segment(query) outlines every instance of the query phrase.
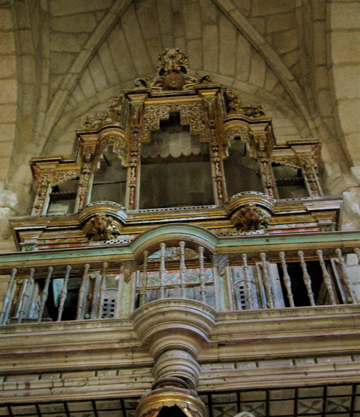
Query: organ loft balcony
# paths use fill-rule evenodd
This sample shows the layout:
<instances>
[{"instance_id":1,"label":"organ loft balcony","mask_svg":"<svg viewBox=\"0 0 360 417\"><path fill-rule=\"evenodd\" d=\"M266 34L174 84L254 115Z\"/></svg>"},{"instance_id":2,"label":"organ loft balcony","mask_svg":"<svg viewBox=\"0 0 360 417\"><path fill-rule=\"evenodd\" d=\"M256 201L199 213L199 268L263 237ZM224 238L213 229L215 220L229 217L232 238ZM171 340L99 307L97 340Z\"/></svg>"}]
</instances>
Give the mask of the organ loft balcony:
<instances>
[{"instance_id":1,"label":"organ loft balcony","mask_svg":"<svg viewBox=\"0 0 360 417\"><path fill-rule=\"evenodd\" d=\"M152 80L139 80L136 88L116 97L104 113L89 117L81 130L77 131L73 157L46 156L32 159L31 166L34 177L34 202L31 215L12 219L11 223L18 252L0 255L0 276L5 289L0 317L0 366L4 377L0 400L18 402L65 401L90 398L137 397L150 392L150 397L144 397L138 409L138 417L148 415L152 394L166 403L169 387L180 397L168 407L189 408L186 415L205 416L205 407L196 395L209 391L356 382L359 374L360 232L340 230L342 197L323 195L319 170L321 163L320 142L314 138L278 144L270 121L260 106L242 103L231 90L211 81L209 77L193 77L188 72L187 57L178 50L168 50L160 57L159 74ZM49 377L55 373L60 376L55 382Z\"/></svg>"}]
</instances>

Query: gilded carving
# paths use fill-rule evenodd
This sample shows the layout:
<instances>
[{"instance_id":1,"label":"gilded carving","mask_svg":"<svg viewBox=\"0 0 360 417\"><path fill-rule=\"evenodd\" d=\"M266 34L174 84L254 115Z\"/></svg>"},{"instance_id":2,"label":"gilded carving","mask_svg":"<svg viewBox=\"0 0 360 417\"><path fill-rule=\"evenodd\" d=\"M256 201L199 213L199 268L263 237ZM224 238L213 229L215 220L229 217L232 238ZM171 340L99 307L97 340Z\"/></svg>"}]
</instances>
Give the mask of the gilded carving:
<instances>
[{"instance_id":1,"label":"gilded carving","mask_svg":"<svg viewBox=\"0 0 360 417\"><path fill-rule=\"evenodd\" d=\"M258 134L255 136L257 147L257 152L258 162L260 167L260 171L263 184L265 188L266 192L270 197L275 198L276 194L276 189L273 176L268 146L268 139L266 134Z\"/></svg>"},{"instance_id":2,"label":"gilded carving","mask_svg":"<svg viewBox=\"0 0 360 417\"><path fill-rule=\"evenodd\" d=\"M78 175L78 172L76 171L56 171L53 178L53 185L55 185L59 184L64 181L73 180L71 179L76 179Z\"/></svg>"},{"instance_id":3,"label":"gilded carving","mask_svg":"<svg viewBox=\"0 0 360 417\"><path fill-rule=\"evenodd\" d=\"M128 166L128 145L126 141L120 136L116 135L111 135L111 134L102 138L100 143L97 148L96 155L94 159L96 162L109 146L113 146L114 153L116 153L121 161L123 166Z\"/></svg>"},{"instance_id":4,"label":"gilded carving","mask_svg":"<svg viewBox=\"0 0 360 417\"><path fill-rule=\"evenodd\" d=\"M236 228L242 232L254 231L268 228L269 219L269 215L265 214L265 210L263 210L254 204L247 204L238 211L235 216L233 221L234 221Z\"/></svg>"},{"instance_id":5,"label":"gilded carving","mask_svg":"<svg viewBox=\"0 0 360 417\"><path fill-rule=\"evenodd\" d=\"M227 112L230 114L234 113L244 115L251 118L264 117L265 115L263 107L261 104L254 104L250 103L245 105L243 105L237 95L230 89L226 89L224 93Z\"/></svg>"},{"instance_id":6,"label":"gilded carving","mask_svg":"<svg viewBox=\"0 0 360 417\"><path fill-rule=\"evenodd\" d=\"M48 195L49 187L51 183L52 175L48 173L46 174L41 174L37 179L37 188L35 200L32 212L32 215L42 215L44 210L46 199Z\"/></svg>"},{"instance_id":7,"label":"gilded carving","mask_svg":"<svg viewBox=\"0 0 360 417\"><path fill-rule=\"evenodd\" d=\"M120 95L116 96L106 109L105 113L96 113L92 116L87 116L83 124L84 128L96 128L106 123L115 122L120 122L122 115L123 103L124 95Z\"/></svg>"},{"instance_id":8,"label":"gilded carving","mask_svg":"<svg viewBox=\"0 0 360 417\"><path fill-rule=\"evenodd\" d=\"M197 84L205 83L211 81L211 77L208 75L200 76L198 73L193 76L188 74L188 56L177 48L167 48L158 58L159 62L157 66L158 74L153 79L145 78L144 79L140 78L135 81L135 86L140 89L144 88L162 91L171 90L179 90L192 88Z\"/></svg>"},{"instance_id":9,"label":"gilded carving","mask_svg":"<svg viewBox=\"0 0 360 417\"><path fill-rule=\"evenodd\" d=\"M97 214L96 216L92 218L86 223L84 227L84 231L87 237L92 241L104 241L114 239L120 234L121 230L121 224L113 219L112 217L101 214Z\"/></svg>"},{"instance_id":10,"label":"gilded carving","mask_svg":"<svg viewBox=\"0 0 360 417\"><path fill-rule=\"evenodd\" d=\"M208 141L208 136L206 131L204 113L204 105L200 102L192 103L178 103L155 104L147 105L145 110L142 141L147 143L150 139L150 132L160 129L160 120L165 120L169 118L169 112L179 112L181 125L189 125L192 135L200 134L201 141Z\"/></svg>"},{"instance_id":11,"label":"gilded carving","mask_svg":"<svg viewBox=\"0 0 360 417\"><path fill-rule=\"evenodd\" d=\"M317 175L317 166L314 157L310 156L306 156L301 158L301 160L303 168L304 176L308 184L309 190L311 196L321 196L321 192L318 184Z\"/></svg>"}]
</instances>

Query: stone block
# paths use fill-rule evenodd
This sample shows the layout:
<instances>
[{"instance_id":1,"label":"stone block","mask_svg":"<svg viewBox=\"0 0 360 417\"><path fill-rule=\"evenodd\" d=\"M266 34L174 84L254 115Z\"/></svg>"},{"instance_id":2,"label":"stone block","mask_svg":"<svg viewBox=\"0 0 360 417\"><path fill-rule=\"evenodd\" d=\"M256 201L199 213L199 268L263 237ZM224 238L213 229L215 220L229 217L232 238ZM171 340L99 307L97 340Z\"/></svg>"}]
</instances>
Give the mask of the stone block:
<instances>
[{"instance_id":1,"label":"stone block","mask_svg":"<svg viewBox=\"0 0 360 417\"><path fill-rule=\"evenodd\" d=\"M96 93L96 91L93 80L88 69L86 70L85 70L79 82L80 87L84 95L88 98L93 97Z\"/></svg>"},{"instance_id":2,"label":"stone block","mask_svg":"<svg viewBox=\"0 0 360 417\"><path fill-rule=\"evenodd\" d=\"M345 100L340 102L338 106L339 112L342 128L345 134L352 133L360 132L360 100Z\"/></svg>"},{"instance_id":3,"label":"stone block","mask_svg":"<svg viewBox=\"0 0 360 417\"><path fill-rule=\"evenodd\" d=\"M172 17L171 2L168 0L157 0L157 8L158 12L159 28L161 34L167 34L169 37L172 32ZM166 46L166 43L162 44Z\"/></svg>"},{"instance_id":4,"label":"stone block","mask_svg":"<svg viewBox=\"0 0 360 417\"><path fill-rule=\"evenodd\" d=\"M68 73L69 70L72 64L75 59L76 55L72 53L60 52L53 52L51 55L51 59L50 64L52 73L55 74L59 75Z\"/></svg>"},{"instance_id":5,"label":"stone block","mask_svg":"<svg viewBox=\"0 0 360 417\"><path fill-rule=\"evenodd\" d=\"M358 80L359 78L360 66L356 65L349 65L345 66L333 67L334 75L335 79L338 80L337 84L336 93L337 99L341 100L342 99L356 99L360 98L360 84Z\"/></svg>"},{"instance_id":6,"label":"stone block","mask_svg":"<svg viewBox=\"0 0 360 417\"><path fill-rule=\"evenodd\" d=\"M202 34L201 21L200 11L198 3L194 3L185 7L183 11L184 15L185 29L185 35L187 39L196 39L200 38Z\"/></svg>"},{"instance_id":7,"label":"stone block","mask_svg":"<svg viewBox=\"0 0 360 417\"><path fill-rule=\"evenodd\" d=\"M89 2L88 0L77 0L69 4L69 0L51 0L50 5L50 13L54 16L62 16L70 14L85 13L87 12L101 10L110 8L114 0L93 0Z\"/></svg>"},{"instance_id":8,"label":"stone block","mask_svg":"<svg viewBox=\"0 0 360 417\"><path fill-rule=\"evenodd\" d=\"M1 57L0 73L0 79L14 77L16 74L16 61L15 56L7 55L5 55Z\"/></svg>"},{"instance_id":9,"label":"stone block","mask_svg":"<svg viewBox=\"0 0 360 417\"><path fill-rule=\"evenodd\" d=\"M325 65L327 61L327 57L326 34L326 26L325 22L321 21L314 21L314 38L313 42L314 46L314 62L318 65L320 64Z\"/></svg>"},{"instance_id":10,"label":"stone block","mask_svg":"<svg viewBox=\"0 0 360 417\"><path fill-rule=\"evenodd\" d=\"M158 21L157 10L155 2L139 2L135 4L136 16L139 22L142 32L144 39L149 39L159 37L160 34Z\"/></svg>"},{"instance_id":11,"label":"stone block","mask_svg":"<svg viewBox=\"0 0 360 417\"><path fill-rule=\"evenodd\" d=\"M256 18L251 18L250 20L252 24L259 33L264 34L265 32L265 18L263 17L254 17Z\"/></svg>"},{"instance_id":12,"label":"stone block","mask_svg":"<svg viewBox=\"0 0 360 417\"><path fill-rule=\"evenodd\" d=\"M98 55L95 55L89 65L88 68L92 77L95 87L95 88L97 92L101 92L109 87L103 66L102 65L100 59Z\"/></svg>"},{"instance_id":13,"label":"stone block","mask_svg":"<svg viewBox=\"0 0 360 417\"><path fill-rule=\"evenodd\" d=\"M234 52L232 52L236 50L236 46L237 36L236 29L232 23L229 20L221 15L219 23L220 52L219 63L219 70L220 74L228 76L234 76L235 72L236 58Z\"/></svg>"},{"instance_id":14,"label":"stone block","mask_svg":"<svg viewBox=\"0 0 360 417\"><path fill-rule=\"evenodd\" d=\"M352 32L333 32L331 37L332 47L332 60L333 64L354 63L360 63L360 32L350 31Z\"/></svg>"},{"instance_id":15,"label":"stone block","mask_svg":"<svg viewBox=\"0 0 360 417\"><path fill-rule=\"evenodd\" d=\"M17 81L15 80L11 80L7 79L9 80L0 80L0 103L16 103L17 95Z\"/></svg>"},{"instance_id":16,"label":"stone block","mask_svg":"<svg viewBox=\"0 0 360 417\"><path fill-rule=\"evenodd\" d=\"M52 51L59 52L71 52L76 53L80 51L86 39L83 39L86 37L82 34L70 34L55 32L51 32L50 39L50 46Z\"/></svg>"},{"instance_id":17,"label":"stone block","mask_svg":"<svg viewBox=\"0 0 360 417\"><path fill-rule=\"evenodd\" d=\"M251 61L251 69L250 71L249 82L254 85L261 87L263 87L265 82L265 77L267 66L265 62L259 53L255 52L252 56Z\"/></svg>"},{"instance_id":18,"label":"stone block","mask_svg":"<svg viewBox=\"0 0 360 417\"><path fill-rule=\"evenodd\" d=\"M294 12L290 12L292 13L287 13L271 16L269 16L266 20L266 30L268 33L277 32L288 30L296 27L296 17Z\"/></svg>"},{"instance_id":19,"label":"stone block","mask_svg":"<svg viewBox=\"0 0 360 417\"><path fill-rule=\"evenodd\" d=\"M5 31L10 30L13 28L13 25L11 17L11 9L9 8L0 8L0 26L1 30Z\"/></svg>"},{"instance_id":20,"label":"stone block","mask_svg":"<svg viewBox=\"0 0 360 417\"><path fill-rule=\"evenodd\" d=\"M250 71L250 62L253 48L249 42L242 34L238 33L237 36L237 42L236 65L236 70L235 74L236 78L241 79L239 80L247 81L249 77Z\"/></svg>"},{"instance_id":21,"label":"stone block","mask_svg":"<svg viewBox=\"0 0 360 417\"><path fill-rule=\"evenodd\" d=\"M101 62L103 66L110 84L111 85L118 85L120 82L119 76L117 71L113 60L107 43L104 43L98 53Z\"/></svg>"},{"instance_id":22,"label":"stone block","mask_svg":"<svg viewBox=\"0 0 360 417\"><path fill-rule=\"evenodd\" d=\"M16 121L16 112L17 106L14 104L0 104L0 123L7 123L5 124L11 123ZM1 134L2 129L1 127L0 136Z\"/></svg>"},{"instance_id":23,"label":"stone block","mask_svg":"<svg viewBox=\"0 0 360 417\"><path fill-rule=\"evenodd\" d=\"M15 52L15 46L14 37L12 32L0 32L0 54L7 54Z\"/></svg>"},{"instance_id":24,"label":"stone block","mask_svg":"<svg viewBox=\"0 0 360 417\"><path fill-rule=\"evenodd\" d=\"M296 29L292 29L287 31L275 33L272 35L272 39L274 47L277 52L281 54L289 52L295 50L298 46L297 30Z\"/></svg>"},{"instance_id":25,"label":"stone block","mask_svg":"<svg viewBox=\"0 0 360 417\"><path fill-rule=\"evenodd\" d=\"M218 50L218 29L217 25L205 25L203 32L203 48L205 52L203 59L204 63L204 70L211 72L218 72L219 51Z\"/></svg>"},{"instance_id":26,"label":"stone block","mask_svg":"<svg viewBox=\"0 0 360 417\"><path fill-rule=\"evenodd\" d=\"M292 0L269 0L265 1L261 0L254 0L252 3L252 16L266 16L270 14L277 14L294 10L296 6L296 2Z\"/></svg>"},{"instance_id":27,"label":"stone block","mask_svg":"<svg viewBox=\"0 0 360 417\"><path fill-rule=\"evenodd\" d=\"M135 11L133 6L130 6L121 20L128 48L135 66L137 74L142 76L146 74L151 74L154 70L144 43L144 41L140 27L136 17ZM121 59L124 58L120 55Z\"/></svg>"},{"instance_id":28,"label":"stone block","mask_svg":"<svg viewBox=\"0 0 360 417\"><path fill-rule=\"evenodd\" d=\"M252 1L250 0L233 0L233 2L237 9L241 10L241 11L245 16L249 16L251 9L251 5Z\"/></svg>"},{"instance_id":29,"label":"stone block","mask_svg":"<svg viewBox=\"0 0 360 417\"><path fill-rule=\"evenodd\" d=\"M359 28L360 4L358 1L343 3L345 2L338 2L332 1L330 4L330 13L331 29L346 29L344 30Z\"/></svg>"},{"instance_id":30,"label":"stone block","mask_svg":"<svg viewBox=\"0 0 360 417\"><path fill-rule=\"evenodd\" d=\"M218 15L217 10L215 5L207 0L201 0L199 1L202 19L203 24L207 25L211 25L216 24L218 19Z\"/></svg>"},{"instance_id":31,"label":"stone block","mask_svg":"<svg viewBox=\"0 0 360 417\"><path fill-rule=\"evenodd\" d=\"M201 40L189 40L187 44L187 49L191 62L191 67L195 70L201 70L203 66L202 59L202 44Z\"/></svg>"},{"instance_id":32,"label":"stone block","mask_svg":"<svg viewBox=\"0 0 360 417\"><path fill-rule=\"evenodd\" d=\"M68 33L88 33L93 31L96 27L97 23L95 18L92 14L88 13L82 14L63 17L56 17L51 20L51 24L52 28L56 31Z\"/></svg>"}]
</instances>

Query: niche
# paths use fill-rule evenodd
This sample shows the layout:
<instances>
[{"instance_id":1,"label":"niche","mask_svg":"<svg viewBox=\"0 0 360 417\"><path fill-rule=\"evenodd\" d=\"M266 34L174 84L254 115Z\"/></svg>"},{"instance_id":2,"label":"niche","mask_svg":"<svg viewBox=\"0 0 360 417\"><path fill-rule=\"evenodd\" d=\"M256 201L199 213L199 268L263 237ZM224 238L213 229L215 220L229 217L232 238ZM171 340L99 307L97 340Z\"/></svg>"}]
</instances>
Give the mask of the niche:
<instances>
[{"instance_id":1,"label":"niche","mask_svg":"<svg viewBox=\"0 0 360 417\"><path fill-rule=\"evenodd\" d=\"M150 143L142 145L141 162L140 208L154 208L205 205L213 204L213 198L211 172L208 143L201 143L199 135L191 135L189 126L181 126L179 113L170 113L170 119L161 121L159 130L151 133Z\"/></svg>"},{"instance_id":2,"label":"niche","mask_svg":"<svg viewBox=\"0 0 360 417\"><path fill-rule=\"evenodd\" d=\"M123 166L120 159L113 151L108 149L101 157L98 166L98 170L94 172L93 182L91 194L91 202L100 201L111 201L125 206L126 179L127 173L127 168Z\"/></svg>"},{"instance_id":3,"label":"niche","mask_svg":"<svg viewBox=\"0 0 360 417\"><path fill-rule=\"evenodd\" d=\"M261 179L259 166L256 159L252 158L249 154L246 143L239 138L236 138L231 141L231 145L228 158L224 162L224 167L227 187L228 197L230 197L238 193L248 191L253 191L264 192L264 188Z\"/></svg>"}]
</instances>

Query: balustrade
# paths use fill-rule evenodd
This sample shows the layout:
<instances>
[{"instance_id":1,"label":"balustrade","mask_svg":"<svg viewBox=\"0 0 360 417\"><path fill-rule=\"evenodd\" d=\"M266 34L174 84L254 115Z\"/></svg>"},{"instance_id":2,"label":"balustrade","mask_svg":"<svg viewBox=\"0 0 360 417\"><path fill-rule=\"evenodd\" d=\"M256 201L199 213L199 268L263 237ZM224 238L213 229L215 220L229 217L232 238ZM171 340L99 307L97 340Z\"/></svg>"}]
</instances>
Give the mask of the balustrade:
<instances>
[{"instance_id":1,"label":"balustrade","mask_svg":"<svg viewBox=\"0 0 360 417\"><path fill-rule=\"evenodd\" d=\"M0 270L3 279L7 276L8 284L0 314L0 324L33 323L70 320L98 319L128 316L139 306L157 299L186 298L208 304L215 309L224 311L281 308L314 307L323 305L356 304L360 298L360 252L358 248L330 248L325 249L250 252L221 254L228 259L222 267L215 263L209 250L202 246L189 245L183 240L171 246L164 242L154 252L144 251L138 266L128 276L124 271L124 262L106 261L98 259L96 263L68 264L59 265L54 261L48 266L25 266L20 260L17 268L4 268Z\"/></svg>"}]
</instances>

